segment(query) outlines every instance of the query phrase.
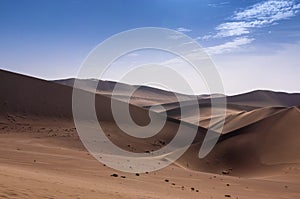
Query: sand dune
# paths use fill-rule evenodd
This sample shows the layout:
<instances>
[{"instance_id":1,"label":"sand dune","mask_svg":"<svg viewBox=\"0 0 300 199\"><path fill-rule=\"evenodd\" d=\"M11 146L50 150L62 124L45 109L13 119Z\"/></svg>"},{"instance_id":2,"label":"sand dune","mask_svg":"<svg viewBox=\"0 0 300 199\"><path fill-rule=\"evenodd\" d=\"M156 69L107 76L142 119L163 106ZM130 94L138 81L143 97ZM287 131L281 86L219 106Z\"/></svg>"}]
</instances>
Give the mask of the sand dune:
<instances>
[{"instance_id":1,"label":"sand dune","mask_svg":"<svg viewBox=\"0 0 300 199\"><path fill-rule=\"evenodd\" d=\"M211 172L222 173L222 171L230 171L231 174L241 176L250 176L275 175L279 176L284 175L287 168L294 167L299 168L300 154L298 149L299 147L299 133L300 113L298 107L293 107L291 108L280 109L269 111L271 110L260 110L254 113L250 113L249 117L254 117L253 122L248 125L249 118L242 118L240 124L237 120L229 122L227 129L232 128L235 122L237 129L226 133L226 132L220 137L219 142L211 153L205 158L201 160L196 158L200 147L198 143L195 143L186 157L183 156L180 163L201 171L206 171ZM261 113L261 118L255 117L257 112L268 113L264 117Z\"/></svg>"},{"instance_id":2,"label":"sand dune","mask_svg":"<svg viewBox=\"0 0 300 199\"><path fill-rule=\"evenodd\" d=\"M241 95L228 97L227 116L223 132L218 143L210 154L203 159L198 159L198 152L203 141L210 118L219 116L211 116L209 96L199 96L201 116L196 116L189 112L185 115L180 115L180 109L176 100L171 93L147 87L143 87L135 93L134 101L130 106L131 115L137 124L146 125L149 121L149 106L159 104L165 106L169 117L163 129L155 136L145 139L134 138L124 133L115 123L110 109L111 99L120 106L126 106L121 97L115 100L110 98L113 82L107 82L101 85L95 99L96 108L98 119L112 141L125 150L137 152L156 150L168 144L173 138L180 122L191 128L197 128L198 133L192 145L176 163L162 170L141 175L129 174L116 171L104 166L90 156L82 144L77 134L72 117L72 88L64 81L59 84L5 71L0 71L0 186L0 198L185 198L300 198L300 191L300 156L299 147L300 111L297 106L299 102L299 94L290 94L267 91L257 91ZM184 108L188 110L191 104L186 100ZM88 91L80 91L84 95L92 95ZM151 112L155 117L160 118L160 114ZM125 91L128 85L123 85ZM111 177L115 173L118 177ZM139 190L135 187L144 187Z\"/></svg>"},{"instance_id":3,"label":"sand dune","mask_svg":"<svg viewBox=\"0 0 300 199\"><path fill-rule=\"evenodd\" d=\"M149 106L174 102L178 101L173 92L171 92L154 88L145 86L127 85L129 84L119 83L119 90L115 91L114 96L117 100L123 101L127 99L128 93L131 89L137 89L131 97L130 103L143 107L144 106ZM79 80L83 86L82 86L85 90L95 92L93 89L96 88L96 92L103 95L111 97L111 96L117 82L108 81L104 81L100 80L99 83L97 80L89 79ZM68 86L73 87L75 78L68 79L56 80L53 82L60 84ZM176 93L181 97L181 98L187 100L191 99L191 96Z\"/></svg>"},{"instance_id":4,"label":"sand dune","mask_svg":"<svg viewBox=\"0 0 300 199\"><path fill-rule=\"evenodd\" d=\"M60 120L67 120L72 122L72 88L68 86L64 86L43 80L28 77L17 74L4 71L0 71L0 78L4 83L0 85L0 89L1 93L0 100L2 116L7 120L15 121L17 117L27 118L29 120L33 118ZM163 129L154 136L148 139L141 140L128 135L121 130L115 123L111 109L111 100L115 101L115 105L121 107L125 107L128 105L121 101L115 100L101 94L96 94L95 103L98 121L93 122L101 122L104 126L107 125L114 129L114 134L116 138L120 138L121 135L126 142L139 142L141 147L137 147L137 151L151 150L153 149L145 149L142 145L152 143L164 139L163 142L168 143L174 136L179 125L179 121L171 118L167 121ZM140 125L147 125L150 121L149 114L149 110L138 107L131 104L129 108L133 121ZM188 123L184 125L197 128L199 133L205 135L206 129L201 127L197 127ZM81 96L88 96L93 94L87 91L81 90ZM157 113L153 112L152 115L153 119L162 117ZM124 144L122 141L118 141L121 145L126 145L125 150L127 148L128 143ZM7 85L11 85L8 88Z\"/></svg>"},{"instance_id":5,"label":"sand dune","mask_svg":"<svg viewBox=\"0 0 300 199\"><path fill-rule=\"evenodd\" d=\"M300 98L300 94L296 93L277 92L265 90L257 90L246 93L237 95L230 96L226 96L229 103L234 104L257 107L276 106L284 106L286 107L299 105ZM149 99L156 100L167 107L172 105L175 106L177 101L174 97L175 97L173 92L171 92L155 88L145 86L127 85L129 84L119 83L121 90L119 90L117 94L121 96L126 95L129 89L134 88L138 88L137 92L134 95L134 97L140 97L143 99ZM93 79L86 79L84 80L80 80L85 86L86 90L91 91L93 87L97 84L97 91L100 93L110 95L112 92L117 82L109 81L100 81L98 84L98 81ZM208 95L203 94L198 96L201 103L208 102L211 97L218 98L223 97L220 94ZM73 86L75 78L71 78L69 79L55 80L56 83L69 86ZM187 95L176 93L182 97L186 97L187 102L190 97L191 96ZM169 110L169 108L166 109Z\"/></svg>"},{"instance_id":6,"label":"sand dune","mask_svg":"<svg viewBox=\"0 0 300 199\"><path fill-rule=\"evenodd\" d=\"M300 103L300 94L296 93L291 93L277 92L262 90L256 90L258 91L254 91L247 93L238 95L227 98L230 103L240 104L252 106L258 106L262 107L271 106L285 106L283 107L298 106Z\"/></svg>"}]
</instances>

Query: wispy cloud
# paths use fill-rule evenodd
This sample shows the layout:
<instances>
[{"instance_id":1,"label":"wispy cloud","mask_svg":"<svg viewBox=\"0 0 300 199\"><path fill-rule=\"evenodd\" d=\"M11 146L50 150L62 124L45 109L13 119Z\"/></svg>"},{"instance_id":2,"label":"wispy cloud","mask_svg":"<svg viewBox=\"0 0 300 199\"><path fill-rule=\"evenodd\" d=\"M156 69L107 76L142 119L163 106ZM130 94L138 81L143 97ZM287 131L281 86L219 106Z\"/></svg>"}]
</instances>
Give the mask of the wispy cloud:
<instances>
[{"instance_id":1,"label":"wispy cloud","mask_svg":"<svg viewBox=\"0 0 300 199\"><path fill-rule=\"evenodd\" d=\"M275 21L288 18L293 16L297 13L299 8L300 8L300 4L296 4L294 0L270 0L262 3L258 3L243 11L238 12L237 11L233 17L233 19L238 20L260 20L265 22L266 23L271 23Z\"/></svg>"},{"instance_id":2,"label":"wispy cloud","mask_svg":"<svg viewBox=\"0 0 300 199\"><path fill-rule=\"evenodd\" d=\"M139 56L139 54L134 52L132 53L127 54L127 56L131 57L135 57Z\"/></svg>"},{"instance_id":3,"label":"wispy cloud","mask_svg":"<svg viewBox=\"0 0 300 199\"><path fill-rule=\"evenodd\" d=\"M211 7L215 8L220 7L222 7L230 3L227 1L223 2L217 3L209 3L208 6Z\"/></svg>"},{"instance_id":4,"label":"wispy cloud","mask_svg":"<svg viewBox=\"0 0 300 199\"><path fill-rule=\"evenodd\" d=\"M282 20L288 19L294 16L299 12L300 8L300 3L297 3L293 0L268 0L253 5L245 9L237 11L232 15L228 21L218 25L215 29L216 33L208 35L202 37L203 40L207 40L213 38L218 38L233 37L233 40L230 42L208 48L211 54L215 54L215 53L219 54L223 52L230 52L229 48L234 49L239 48L239 46L249 44L255 39L251 38L251 31L254 29L271 26L278 23L281 19Z\"/></svg>"},{"instance_id":5,"label":"wispy cloud","mask_svg":"<svg viewBox=\"0 0 300 199\"><path fill-rule=\"evenodd\" d=\"M231 17L229 22L222 23L215 28L217 32L216 34L203 36L203 39L216 38L229 37L250 34L252 28L259 28L263 27L270 26L281 20L288 19L296 15L300 8L300 3L297 3L293 0L270 0L259 3L255 4L243 10L238 11Z\"/></svg>"},{"instance_id":6,"label":"wispy cloud","mask_svg":"<svg viewBox=\"0 0 300 199\"><path fill-rule=\"evenodd\" d=\"M209 47L205 49L207 53L212 54L221 54L231 52L232 50L240 48L240 46L245 45L250 43L254 40L253 38L243 37L237 37L239 38L235 38L233 41L227 42L223 44L211 47Z\"/></svg>"},{"instance_id":7,"label":"wispy cloud","mask_svg":"<svg viewBox=\"0 0 300 199\"><path fill-rule=\"evenodd\" d=\"M181 27L176 29L176 30L180 32L191 32L193 30Z\"/></svg>"}]
</instances>

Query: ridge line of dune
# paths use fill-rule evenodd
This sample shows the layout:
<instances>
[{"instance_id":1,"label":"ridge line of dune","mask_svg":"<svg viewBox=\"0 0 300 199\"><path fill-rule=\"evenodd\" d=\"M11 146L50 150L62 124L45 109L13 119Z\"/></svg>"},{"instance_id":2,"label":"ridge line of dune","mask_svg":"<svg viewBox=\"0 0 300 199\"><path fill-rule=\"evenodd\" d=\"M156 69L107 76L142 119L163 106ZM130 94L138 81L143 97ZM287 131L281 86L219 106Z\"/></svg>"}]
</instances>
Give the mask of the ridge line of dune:
<instances>
[{"instance_id":1,"label":"ridge line of dune","mask_svg":"<svg viewBox=\"0 0 300 199\"><path fill-rule=\"evenodd\" d=\"M275 113L270 115L271 116L266 117L262 119L251 123L242 127L221 135L218 142L221 142L232 137L236 136L241 134L242 133L238 133L236 132L242 129L246 128L259 123L264 121L265 120L272 118L279 115L287 112L294 109L294 107L288 107Z\"/></svg>"},{"instance_id":2,"label":"ridge line of dune","mask_svg":"<svg viewBox=\"0 0 300 199\"><path fill-rule=\"evenodd\" d=\"M236 114L231 115L225 118L226 122L229 122L233 120L237 117L239 116L243 116L243 114L250 114L256 112L262 111L267 109L270 108L277 108L277 107L262 107L264 108L260 108L249 111L242 111ZM267 118L281 112L282 111L284 111L290 108L291 107L279 107L278 108L282 108L282 109L268 115L267 115L264 117L258 120L254 121L250 123L235 129L231 130L230 132L241 129L242 128L250 125L254 123L258 122ZM216 126L222 121L218 121L218 122L212 125L212 127ZM228 117L231 117L233 118L229 118L229 120L228 121ZM229 133L228 131L226 134ZM224 127L226 125L225 123ZM245 115L244 117L246 117Z\"/></svg>"}]
</instances>

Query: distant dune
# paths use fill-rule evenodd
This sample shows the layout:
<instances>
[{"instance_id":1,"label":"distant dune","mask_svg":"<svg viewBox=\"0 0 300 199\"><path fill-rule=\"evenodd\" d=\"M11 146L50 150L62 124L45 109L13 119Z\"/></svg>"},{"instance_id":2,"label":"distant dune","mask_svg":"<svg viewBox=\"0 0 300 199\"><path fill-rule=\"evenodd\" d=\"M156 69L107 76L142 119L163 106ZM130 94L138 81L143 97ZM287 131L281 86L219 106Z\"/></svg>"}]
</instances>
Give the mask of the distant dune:
<instances>
[{"instance_id":1,"label":"distant dune","mask_svg":"<svg viewBox=\"0 0 300 199\"><path fill-rule=\"evenodd\" d=\"M176 96L171 92L150 87L144 86L129 85L127 84L119 83L120 90L114 93L114 97L119 100L123 101L127 96L130 89L136 89L131 99L130 103L140 106L146 106L176 102L177 100ZM82 86L85 90L95 92L94 90L96 87L96 92L103 95L111 97L114 87L115 89L116 82L108 81L101 81L103 80L98 81L93 79L87 79L85 80L79 80ZM68 79L56 80L53 82L60 84L73 87L74 82L75 78ZM187 95L180 94L176 93L186 100L192 99Z\"/></svg>"},{"instance_id":2,"label":"distant dune","mask_svg":"<svg viewBox=\"0 0 300 199\"><path fill-rule=\"evenodd\" d=\"M123 84L116 98L112 99L111 94L116 82L102 81L97 86L97 92L95 100L98 121L107 132L107 136L116 144L124 150L139 152L156 150L168 144L173 138L180 123L190 128L196 128L198 133L192 145L179 160L167 168L160 171L139 176L115 171L104 166L89 156L80 141L73 121L72 108L72 95L74 79L48 81L0 70L0 198L77 198L137 198L146 197L150 198L157 192L161 194L158 198L222 198L226 197L237 198L300 198L300 153L299 149L300 141L300 94L292 94L268 91L255 91L243 94L227 97L227 113L222 134L217 144L211 153L203 159L198 159L198 153L212 117L220 119L220 115L211 115L211 107L210 98L219 99L225 96L215 95L211 96L205 95L197 96L199 104L200 115L195 115L191 108L191 96L180 94L185 100L180 108L174 93L145 86L138 88L130 102L130 112L133 119L137 124L146 125L149 121L149 107L154 106L151 110L154 117L159 118L162 111L158 105L163 105L168 116L165 126L157 135L146 139L139 139L130 136L119 129L115 122L110 108L112 100L120 106L127 106L123 101L129 87L138 87ZM91 90L96 80L80 80L87 88L81 91L83 95L92 95ZM187 109L186 115L181 115L181 108ZM118 173L117 177L111 177L111 173ZM218 120L213 125L217 125L222 121ZM135 189L142 186L142 190Z\"/></svg>"}]
</instances>

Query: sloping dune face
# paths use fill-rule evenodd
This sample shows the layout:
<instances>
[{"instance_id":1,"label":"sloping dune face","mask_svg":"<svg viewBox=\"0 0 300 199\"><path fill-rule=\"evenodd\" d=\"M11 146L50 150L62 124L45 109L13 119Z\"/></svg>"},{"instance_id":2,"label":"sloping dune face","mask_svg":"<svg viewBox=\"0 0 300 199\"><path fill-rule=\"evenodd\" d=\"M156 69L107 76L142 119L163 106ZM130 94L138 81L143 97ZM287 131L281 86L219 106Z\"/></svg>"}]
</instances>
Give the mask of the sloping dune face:
<instances>
[{"instance_id":1,"label":"sloping dune face","mask_svg":"<svg viewBox=\"0 0 300 199\"><path fill-rule=\"evenodd\" d=\"M284 108L269 110L269 108L249 113L240 119L236 118L229 121L225 124L225 131L213 151L205 158L201 160L192 157L196 157L199 147L197 143L190 148L190 156L182 157L181 164L187 164L194 169L204 170L210 172L218 172L229 171L232 175L246 176L281 175L288 168L295 167L299 168L300 159L299 146L299 131L300 113L297 107ZM234 130L227 132L226 130L230 129L234 126ZM241 117L243 114L236 116Z\"/></svg>"}]
</instances>

